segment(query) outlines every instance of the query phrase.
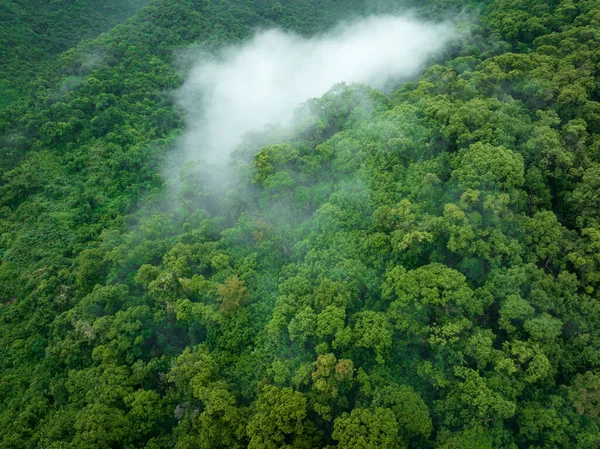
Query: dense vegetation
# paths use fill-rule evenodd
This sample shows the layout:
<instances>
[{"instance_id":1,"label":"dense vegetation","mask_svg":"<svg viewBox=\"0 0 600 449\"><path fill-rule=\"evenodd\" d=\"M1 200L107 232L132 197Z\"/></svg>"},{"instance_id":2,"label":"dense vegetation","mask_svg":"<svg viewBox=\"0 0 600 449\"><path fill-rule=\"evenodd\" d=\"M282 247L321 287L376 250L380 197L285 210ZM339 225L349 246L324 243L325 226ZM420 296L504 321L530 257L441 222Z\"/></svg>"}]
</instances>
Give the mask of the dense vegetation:
<instances>
[{"instance_id":1,"label":"dense vegetation","mask_svg":"<svg viewBox=\"0 0 600 449\"><path fill-rule=\"evenodd\" d=\"M39 72L22 80L2 70L18 92L0 112L0 446L4 448L401 448L598 448L600 442L600 7L596 1L496 0L484 3L422 1L417 14L436 19L450 8L479 11L468 36L455 41L419 78L386 95L363 86L335 86L329 94L300 106L293 129L250 134L234 153L230 168L235 173L226 189L211 181L214 170L197 160L184 165L177 179L162 180L161 172L186 120L169 93L183 82L173 54L191 44L216 52L223 45L248 38L255 27L276 24L309 35L329 27L341 15L365 12L360 2L302 0L288 1L154 0L112 30L63 53L64 48L92 35L75 31L87 26L70 21L65 36L26 47L34 55L50 46L62 54L57 62L39 61ZM43 9L49 30L64 28L52 9ZM28 57L3 36L0 52ZM13 21L1 31L16 36L28 34ZM98 30L123 18L124 10L98 24Z\"/></svg>"},{"instance_id":2,"label":"dense vegetation","mask_svg":"<svg viewBox=\"0 0 600 449\"><path fill-rule=\"evenodd\" d=\"M40 71L45 71L55 57L74 46L82 40L93 38L128 18L148 0L128 0L124 1L108 0L97 2L82 0L55 0L51 2L40 0L1 0L0 5L0 58L2 65L0 76L0 107L5 106L19 98L25 89L26 81L32 81ZM92 65L100 61L95 58L87 62Z\"/></svg>"}]
</instances>

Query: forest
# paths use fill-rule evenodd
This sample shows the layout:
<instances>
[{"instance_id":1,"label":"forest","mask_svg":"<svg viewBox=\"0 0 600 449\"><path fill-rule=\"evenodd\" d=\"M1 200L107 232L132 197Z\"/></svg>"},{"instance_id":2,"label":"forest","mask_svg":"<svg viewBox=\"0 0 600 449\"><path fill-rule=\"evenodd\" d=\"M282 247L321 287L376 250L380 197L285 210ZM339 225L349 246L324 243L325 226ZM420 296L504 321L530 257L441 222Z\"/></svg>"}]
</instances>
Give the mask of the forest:
<instances>
[{"instance_id":1,"label":"forest","mask_svg":"<svg viewBox=\"0 0 600 449\"><path fill-rule=\"evenodd\" d=\"M600 447L600 3L595 0L104 0L0 0L0 449L242 449L539 449ZM200 158L174 163L191 114L172 95L185 84L190 67L180 61L187 50L219 57L264 29L279 28L310 39L343 21L375 14L404 14L437 24L454 17L458 32L412 77L384 90L340 80L324 95L297 105L291 127L270 126L247 133L220 170Z\"/></svg>"}]
</instances>

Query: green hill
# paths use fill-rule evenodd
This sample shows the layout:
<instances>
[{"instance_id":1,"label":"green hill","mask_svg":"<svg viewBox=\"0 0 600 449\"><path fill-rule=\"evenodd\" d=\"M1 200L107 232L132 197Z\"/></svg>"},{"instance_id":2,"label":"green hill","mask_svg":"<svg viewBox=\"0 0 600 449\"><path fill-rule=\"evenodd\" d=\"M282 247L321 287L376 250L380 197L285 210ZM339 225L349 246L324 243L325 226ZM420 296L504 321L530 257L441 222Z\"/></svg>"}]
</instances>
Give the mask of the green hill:
<instances>
[{"instance_id":1,"label":"green hill","mask_svg":"<svg viewBox=\"0 0 600 449\"><path fill-rule=\"evenodd\" d=\"M362 86L337 85L324 96L301 105L293 131L273 130L250 134L231 156L232 177L225 188L216 187L214 169L197 160L184 165L174 178L162 178L185 128L185 115L170 95L185 79L174 54L191 46L216 53L226 45L245 41L257 28L278 25L310 37L344 18L402 7L394 2L294 1L154 0L137 10L82 2L5 3L24 20L3 22L1 51L10 62L0 73L16 94L4 94L0 120L0 448L572 448L591 449L600 445L600 199L600 53L598 49L600 8L595 1L550 1L433 2L403 4L435 21L463 10L469 27L418 78L387 94ZM37 9L36 23L46 23L47 29L24 25ZM23 60L32 75L14 75ZM38 43L29 30L44 36Z\"/></svg>"},{"instance_id":2,"label":"green hill","mask_svg":"<svg viewBox=\"0 0 600 449\"><path fill-rule=\"evenodd\" d=\"M147 0L106 1L98 2L79 0L74 1L2 0L0 4L0 59L3 63L0 75L0 107L4 107L19 98L28 83L45 73L48 66L63 52L73 47L83 40L97 37L100 33L108 31L117 24L123 22L145 4Z\"/></svg>"}]
</instances>

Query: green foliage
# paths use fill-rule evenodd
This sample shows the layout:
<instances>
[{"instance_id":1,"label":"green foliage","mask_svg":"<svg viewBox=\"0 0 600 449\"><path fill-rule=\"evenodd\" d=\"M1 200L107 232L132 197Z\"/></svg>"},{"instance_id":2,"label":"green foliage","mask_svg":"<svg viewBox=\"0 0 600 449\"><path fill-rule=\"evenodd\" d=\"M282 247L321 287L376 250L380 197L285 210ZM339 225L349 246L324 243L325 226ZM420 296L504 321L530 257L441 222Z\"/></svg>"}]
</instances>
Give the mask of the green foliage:
<instances>
[{"instance_id":1,"label":"green foliage","mask_svg":"<svg viewBox=\"0 0 600 449\"><path fill-rule=\"evenodd\" d=\"M396 449L401 447L397 440L397 423L391 410L385 408L377 407L373 410L356 408L349 414L345 413L336 419L333 434L333 438L338 441L337 447L348 449L352 449L365 448L372 449L384 447L388 447Z\"/></svg>"},{"instance_id":2,"label":"green foliage","mask_svg":"<svg viewBox=\"0 0 600 449\"><path fill-rule=\"evenodd\" d=\"M26 83L35 80L39 73L52 64L52 59L73 47L82 40L94 38L133 15L148 0L107 1L100 3L85 1L57 1L49 3L41 1L3 0L0 5L0 58L3 62L3 68L0 77L0 109L19 99L26 87ZM89 68L99 64L102 57L101 53L91 55L81 63Z\"/></svg>"},{"instance_id":3,"label":"green foliage","mask_svg":"<svg viewBox=\"0 0 600 449\"><path fill-rule=\"evenodd\" d=\"M253 449L264 448L268 449L283 448L308 448L312 447L311 441L313 432L311 424L307 419L306 400L302 394L289 388L280 389L272 386L266 386L257 398L256 405L256 410L248 424L248 432L250 439L248 447Z\"/></svg>"},{"instance_id":4,"label":"green foliage","mask_svg":"<svg viewBox=\"0 0 600 449\"><path fill-rule=\"evenodd\" d=\"M231 158L232 176L226 178L203 161L191 161L165 180L185 119L167 94L183 82L172 54L190 44L212 53L249 37L255 28L277 24L310 36L355 13L395 11L398 2L245 0L125 2L49 2L0 1L0 55L6 63L0 75L0 423L1 448L203 448L594 448L600 443L600 187L599 8L594 1L444 0L413 2L417 16L445 19L449 11L478 11L467 34L456 40L417 78L385 94L363 86L335 85L329 93L299 106L292 130L265 130L248 136Z\"/></svg>"}]
</instances>

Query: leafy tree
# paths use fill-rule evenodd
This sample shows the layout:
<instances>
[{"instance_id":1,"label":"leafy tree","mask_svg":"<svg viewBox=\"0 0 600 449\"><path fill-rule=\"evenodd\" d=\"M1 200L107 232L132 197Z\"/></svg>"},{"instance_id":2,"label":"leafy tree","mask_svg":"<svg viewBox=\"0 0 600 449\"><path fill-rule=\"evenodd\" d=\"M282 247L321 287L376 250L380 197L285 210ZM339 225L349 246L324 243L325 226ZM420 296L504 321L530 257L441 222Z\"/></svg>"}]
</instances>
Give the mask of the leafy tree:
<instances>
[{"instance_id":1,"label":"leafy tree","mask_svg":"<svg viewBox=\"0 0 600 449\"><path fill-rule=\"evenodd\" d=\"M248 448L278 448L282 447L297 448L307 448L312 447L313 441L314 429L307 417L306 398L300 393L289 388L282 389L271 386L265 386L257 399L255 412L249 421L247 430L250 440Z\"/></svg>"},{"instance_id":2,"label":"leafy tree","mask_svg":"<svg viewBox=\"0 0 600 449\"><path fill-rule=\"evenodd\" d=\"M335 420L334 431L332 435L334 439L338 441L337 446L341 448L376 448L383 447L398 448L402 447L398 441L397 432L398 432L397 425L393 412L388 408L377 407L373 410L356 408L349 414L345 413Z\"/></svg>"}]
</instances>

